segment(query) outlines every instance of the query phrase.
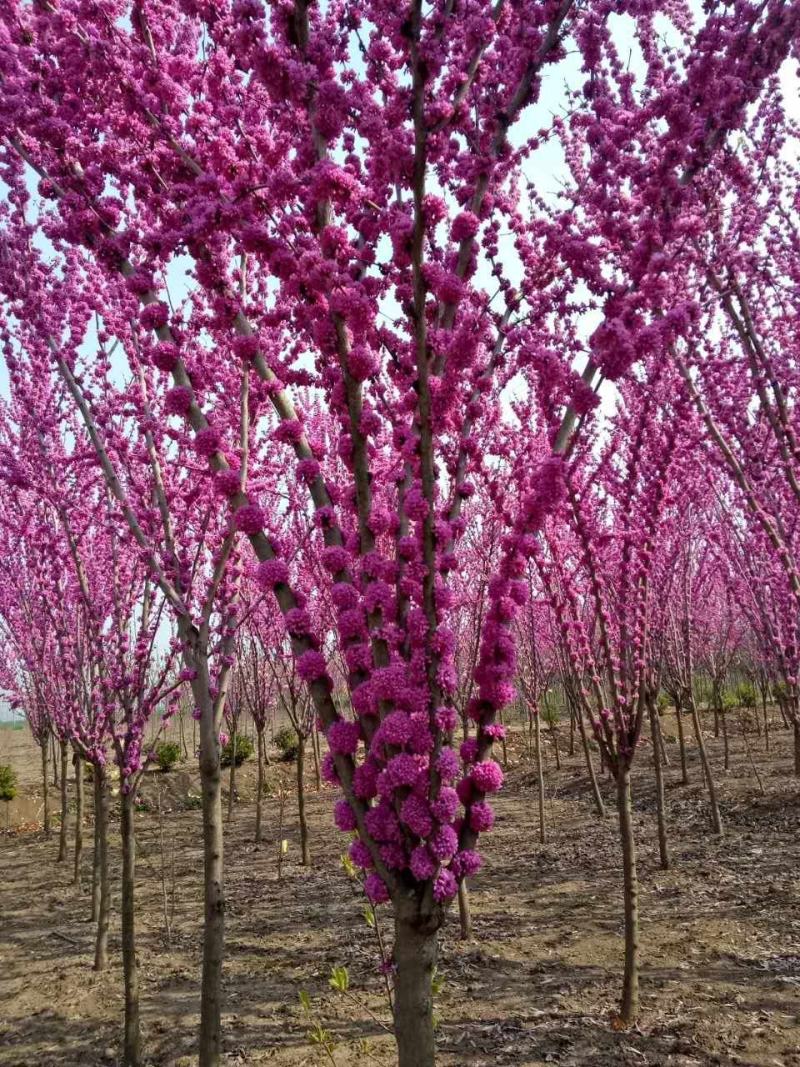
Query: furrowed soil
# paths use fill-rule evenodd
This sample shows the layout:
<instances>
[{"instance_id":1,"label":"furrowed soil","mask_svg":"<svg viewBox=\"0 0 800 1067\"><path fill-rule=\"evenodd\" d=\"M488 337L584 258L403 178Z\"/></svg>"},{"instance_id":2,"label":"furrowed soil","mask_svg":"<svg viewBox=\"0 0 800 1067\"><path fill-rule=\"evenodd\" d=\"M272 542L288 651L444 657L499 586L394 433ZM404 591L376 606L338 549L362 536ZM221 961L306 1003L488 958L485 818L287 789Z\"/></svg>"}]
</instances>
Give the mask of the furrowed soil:
<instances>
[{"instance_id":1,"label":"furrowed soil","mask_svg":"<svg viewBox=\"0 0 800 1067\"><path fill-rule=\"evenodd\" d=\"M618 1030L615 1016L623 954L620 856L611 780L600 778L609 814L596 818L579 743L570 757L566 729L560 729L561 770L556 770L552 737L545 740L548 843L539 844L535 770L521 731L511 735L507 784L497 802L498 826L481 840L486 864L470 885L475 938L460 942L457 911L450 913L442 938L437 1004L439 1063L448 1067L491 1065L747 1065L751 1067L800 1067L800 782L792 773L791 736L774 716L769 754L754 730L748 737L752 760L732 713L731 770L724 772L722 746L705 721L711 761L718 781L725 835L712 837L697 749L689 746L689 785L682 785L673 718L665 715L667 801L673 869L659 869L650 745L637 752L634 796L640 882L642 1001L638 1027ZM364 896L340 864L348 839L331 827L332 790L315 791L310 755L307 770L313 868L300 866L293 766L273 763L268 770L270 795L264 801L264 843L253 844L255 765L247 762L237 777L238 799L226 831L227 917L224 1029L227 1064L315 1065L392 1065L395 1061L377 934L366 922ZM40 829L39 753L25 731L4 729L0 731L0 762L11 762L20 774L21 796L0 819L12 827L0 836L0 1067L72 1067L117 1063L122 1019L119 925L119 837L112 828L113 905L109 968L94 973L90 916L91 810L87 811L82 888L72 885L71 862L57 864L57 837L45 839ZM161 1067L190 1067L195 1063L202 919L201 830L197 773L186 764L171 773L147 773L138 817L137 936L146 1063ZM347 967L350 989L337 992L329 983L332 967ZM390 914L378 908L379 931L391 946ZM300 991L308 993L310 1012L301 1007ZM277 873L282 839L288 846Z\"/></svg>"}]
</instances>

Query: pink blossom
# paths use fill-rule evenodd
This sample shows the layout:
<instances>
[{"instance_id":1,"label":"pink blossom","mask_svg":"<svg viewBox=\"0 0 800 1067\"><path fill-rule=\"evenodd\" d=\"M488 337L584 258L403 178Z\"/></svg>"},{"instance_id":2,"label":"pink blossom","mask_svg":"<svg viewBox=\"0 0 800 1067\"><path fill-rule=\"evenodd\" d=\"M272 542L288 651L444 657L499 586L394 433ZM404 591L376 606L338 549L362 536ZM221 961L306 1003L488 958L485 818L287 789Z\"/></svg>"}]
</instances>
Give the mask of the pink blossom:
<instances>
[{"instance_id":1,"label":"pink blossom","mask_svg":"<svg viewBox=\"0 0 800 1067\"><path fill-rule=\"evenodd\" d=\"M299 656L296 662L298 674L305 682L314 682L327 676L327 666L324 655L314 649L310 649Z\"/></svg>"}]
</instances>

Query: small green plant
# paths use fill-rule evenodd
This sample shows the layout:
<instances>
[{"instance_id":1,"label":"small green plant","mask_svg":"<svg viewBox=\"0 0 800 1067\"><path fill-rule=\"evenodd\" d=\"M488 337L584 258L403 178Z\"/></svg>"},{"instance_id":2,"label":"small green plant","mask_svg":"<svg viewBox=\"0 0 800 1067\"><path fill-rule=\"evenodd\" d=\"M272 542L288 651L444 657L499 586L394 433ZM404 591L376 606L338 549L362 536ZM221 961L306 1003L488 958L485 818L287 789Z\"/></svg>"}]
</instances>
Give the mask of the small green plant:
<instances>
[{"instance_id":1,"label":"small green plant","mask_svg":"<svg viewBox=\"0 0 800 1067\"><path fill-rule=\"evenodd\" d=\"M331 971L331 975L329 979L329 984L331 988L338 992L344 993L349 990L349 973L347 967L343 966L334 966Z\"/></svg>"},{"instance_id":2,"label":"small green plant","mask_svg":"<svg viewBox=\"0 0 800 1067\"><path fill-rule=\"evenodd\" d=\"M311 1044L323 1052L327 1060L335 1066L334 1052L336 1048L336 1042L330 1031L322 1026L321 1022L313 1016L312 1003L309 994L304 990L300 990L299 997L302 1010L309 1023L309 1028L307 1036Z\"/></svg>"},{"instance_id":3,"label":"small green plant","mask_svg":"<svg viewBox=\"0 0 800 1067\"><path fill-rule=\"evenodd\" d=\"M221 765L224 767L229 767L234 759L237 767L245 761L253 756L255 749L252 741L245 735L236 735L235 739L231 738L222 748L221 753Z\"/></svg>"},{"instance_id":4,"label":"small green plant","mask_svg":"<svg viewBox=\"0 0 800 1067\"><path fill-rule=\"evenodd\" d=\"M343 870L349 879L357 880L358 876L358 869L348 853L343 853L340 857L340 863Z\"/></svg>"},{"instance_id":5,"label":"small green plant","mask_svg":"<svg viewBox=\"0 0 800 1067\"><path fill-rule=\"evenodd\" d=\"M657 700L657 704L659 711L665 711L670 707L672 702L670 696L665 691L661 690L658 694Z\"/></svg>"},{"instance_id":6,"label":"small green plant","mask_svg":"<svg viewBox=\"0 0 800 1067\"><path fill-rule=\"evenodd\" d=\"M199 810L202 806L202 797L199 795L189 793L185 798L182 805L184 810Z\"/></svg>"},{"instance_id":7,"label":"small green plant","mask_svg":"<svg viewBox=\"0 0 800 1067\"><path fill-rule=\"evenodd\" d=\"M168 742L164 741L157 745L155 751L155 760L160 770L165 773L171 771L181 759L181 750L180 745L174 742Z\"/></svg>"},{"instance_id":8,"label":"small green plant","mask_svg":"<svg viewBox=\"0 0 800 1067\"><path fill-rule=\"evenodd\" d=\"M10 802L16 797L18 782L16 773L10 765L0 765L0 801Z\"/></svg>"},{"instance_id":9,"label":"small green plant","mask_svg":"<svg viewBox=\"0 0 800 1067\"><path fill-rule=\"evenodd\" d=\"M297 758L299 747L296 732L290 726L286 725L281 727L275 732L273 740L281 755L281 760L285 762L292 762Z\"/></svg>"},{"instance_id":10,"label":"small green plant","mask_svg":"<svg viewBox=\"0 0 800 1067\"><path fill-rule=\"evenodd\" d=\"M747 709L752 709L756 707L758 699L755 687L752 683L744 681L738 684L734 692L734 696L736 704L741 707Z\"/></svg>"},{"instance_id":11,"label":"small green plant","mask_svg":"<svg viewBox=\"0 0 800 1067\"><path fill-rule=\"evenodd\" d=\"M557 726L560 720L560 714L558 708L545 702L541 709L541 714L542 722L548 726L551 727Z\"/></svg>"}]
</instances>

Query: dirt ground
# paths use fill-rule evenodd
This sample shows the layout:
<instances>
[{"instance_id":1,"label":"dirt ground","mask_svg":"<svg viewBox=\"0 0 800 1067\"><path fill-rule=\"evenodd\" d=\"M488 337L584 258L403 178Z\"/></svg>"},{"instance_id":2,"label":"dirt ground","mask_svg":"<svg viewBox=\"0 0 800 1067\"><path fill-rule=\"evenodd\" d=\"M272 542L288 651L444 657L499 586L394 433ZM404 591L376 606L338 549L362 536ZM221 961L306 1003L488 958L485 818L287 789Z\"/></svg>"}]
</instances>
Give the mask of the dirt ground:
<instances>
[{"instance_id":1,"label":"dirt ground","mask_svg":"<svg viewBox=\"0 0 800 1067\"><path fill-rule=\"evenodd\" d=\"M721 741L709 740L719 782L725 837L712 839L696 750L690 749L691 785L682 787L673 724L667 719L667 789L673 870L659 870L648 746L642 745L634 787L641 887L642 1012L639 1026L626 1032L613 1029L622 958L621 878L611 782L602 782L611 809L604 822L595 818L579 749L570 757L562 730L562 770L555 770L552 743L546 745L548 844L539 845L534 771L519 734L511 744L507 786L498 801L498 827L482 839L486 865L471 887L475 939L459 942L457 914L451 914L443 934L437 1003L439 1062L448 1067L491 1065L747 1065L751 1067L800 1067L800 783L791 775L791 735L775 726L771 755L754 736L753 757L765 791L763 797L739 736L733 742L730 772L723 772ZM228 1064L389 1065L395 1062L375 933L365 922L363 897L340 865L347 839L332 828L330 790L309 793L314 867L300 866L291 766L272 767L263 846L254 846L253 764L240 774L240 798L227 832L227 955L225 969L225 1048ZM57 842L33 828L38 806L38 753L24 731L0 730L0 762L13 762L21 777L20 828L0 835L0 1067L73 1067L116 1063L122 1013L118 919L112 916L111 966L100 975L91 970L93 931L89 919L90 831L88 827L83 889L72 886L69 864L56 864ZM138 821L138 946L142 978L143 1030L149 1065L191 1067L197 1026L202 904L200 827L195 773L148 774ZM328 984L332 966L347 966L351 991L339 993ZM335 1046L331 1057L309 1036L316 1026L328 1031ZM112 837L115 906L118 902L118 837ZM279 783L287 788L283 829L279 829ZM379 922L390 943L390 917L383 907ZM289 841L278 882L279 841ZM300 1006L301 990L310 998L311 1014ZM166 813L159 831L158 796Z\"/></svg>"}]
</instances>

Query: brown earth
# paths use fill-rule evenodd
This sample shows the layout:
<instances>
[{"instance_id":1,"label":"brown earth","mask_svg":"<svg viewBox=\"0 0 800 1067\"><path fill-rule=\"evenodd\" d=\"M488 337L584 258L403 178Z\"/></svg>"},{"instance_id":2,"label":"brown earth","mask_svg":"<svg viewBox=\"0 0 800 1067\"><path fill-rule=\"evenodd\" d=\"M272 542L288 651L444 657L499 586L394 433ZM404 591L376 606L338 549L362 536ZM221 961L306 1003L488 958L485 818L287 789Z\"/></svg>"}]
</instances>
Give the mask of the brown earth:
<instances>
[{"instance_id":1,"label":"brown earth","mask_svg":"<svg viewBox=\"0 0 800 1067\"><path fill-rule=\"evenodd\" d=\"M711 757L719 779L725 837L712 839L696 753L691 749L691 786L681 786L676 743L668 739L667 797L674 868L666 873L658 868L649 745L641 746L634 787L641 887L642 1012L639 1026L626 1032L613 1027L622 956L619 849L613 810L603 822L594 816L579 750L556 772L551 741L547 741L548 844L538 844L535 778L521 734L515 734L496 830L482 839L486 865L471 887L475 940L459 942L457 916L451 914L443 934L437 1007L439 1062L447 1067L491 1065L747 1065L751 1067L800 1067L800 783L791 775L791 736L775 724L770 755L753 736L753 756L766 793L762 797L740 735L733 741L731 771L723 772L721 741L710 740ZM240 776L240 798L227 833L227 956L225 974L225 1044L228 1064L387 1065L395 1063L375 935L364 919L364 898L339 864L347 840L332 828L330 790L308 795L315 867L300 867L291 767L273 765L265 808L266 841L260 848L252 844L254 767L248 763ZM26 825L0 836L0 1067L73 1067L116 1063L122 1006L118 921L112 918L111 965L101 974L92 972L92 925L88 922L90 858L87 847L83 889L72 886L68 864L56 864L57 842ZM200 815L186 795L198 793L195 773L148 774L138 824L138 946L143 988L143 1026L148 1065L191 1067L197 1026L202 902ZM38 817L38 752L24 731L0 730L0 762L12 762L21 774L21 804L15 807L17 822ZM328 985L332 966L347 966L351 992L339 994ZM336 1042L332 1058L308 1035L318 1024ZM279 784L286 786L285 829L279 830ZM279 883L276 864L281 837L289 842ZM118 904L118 836L113 834L115 904ZM298 996L304 989L311 999L311 1016L303 1012ZM380 908L380 926L390 942L390 920ZM157 812L159 793L163 809L163 847ZM602 782L611 809L611 782Z\"/></svg>"}]
</instances>

